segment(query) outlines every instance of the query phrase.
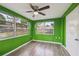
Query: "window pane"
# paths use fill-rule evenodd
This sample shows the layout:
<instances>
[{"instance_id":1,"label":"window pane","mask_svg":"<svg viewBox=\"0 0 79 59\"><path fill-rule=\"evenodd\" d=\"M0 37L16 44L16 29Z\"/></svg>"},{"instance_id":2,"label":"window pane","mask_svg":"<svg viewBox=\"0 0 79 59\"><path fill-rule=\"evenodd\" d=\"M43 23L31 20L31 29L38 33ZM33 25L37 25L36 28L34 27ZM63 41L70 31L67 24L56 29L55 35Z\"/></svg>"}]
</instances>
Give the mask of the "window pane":
<instances>
[{"instance_id":1,"label":"window pane","mask_svg":"<svg viewBox=\"0 0 79 59\"><path fill-rule=\"evenodd\" d=\"M25 20L15 17L2 13L0 13L0 39L5 38L19 36L17 35L29 34L29 33L30 27L29 29L30 25L29 22L28 22Z\"/></svg>"},{"instance_id":2,"label":"window pane","mask_svg":"<svg viewBox=\"0 0 79 59\"><path fill-rule=\"evenodd\" d=\"M25 21L24 22L19 19L17 19L16 26L16 35L21 35L30 33L29 32L29 23Z\"/></svg>"},{"instance_id":3,"label":"window pane","mask_svg":"<svg viewBox=\"0 0 79 59\"><path fill-rule=\"evenodd\" d=\"M37 23L36 26L37 34L54 34L54 22L39 22L41 23Z\"/></svg>"},{"instance_id":4,"label":"window pane","mask_svg":"<svg viewBox=\"0 0 79 59\"><path fill-rule=\"evenodd\" d=\"M13 22L12 24L13 19L12 18L8 18L7 16L12 17L6 14L0 13L0 40L2 38L9 37L13 36L14 32L13 34L14 30L13 32Z\"/></svg>"}]
</instances>

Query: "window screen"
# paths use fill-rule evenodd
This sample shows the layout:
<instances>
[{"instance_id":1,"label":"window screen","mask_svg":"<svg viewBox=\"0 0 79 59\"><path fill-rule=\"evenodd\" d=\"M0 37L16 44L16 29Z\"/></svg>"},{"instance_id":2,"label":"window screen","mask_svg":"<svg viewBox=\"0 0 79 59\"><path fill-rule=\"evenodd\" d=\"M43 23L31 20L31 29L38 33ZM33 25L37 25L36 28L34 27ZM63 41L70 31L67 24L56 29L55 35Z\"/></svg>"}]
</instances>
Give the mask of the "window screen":
<instances>
[{"instance_id":1,"label":"window screen","mask_svg":"<svg viewBox=\"0 0 79 59\"><path fill-rule=\"evenodd\" d=\"M39 34L47 34L45 35L49 34L53 34L54 36L54 22L39 22L41 23L37 23L36 26L36 33Z\"/></svg>"},{"instance_id":2,"label":"window screen","mask_svg":"<svg viewBox=\"0 0 79 59\"><path fill-rule=\"evenodd\" d=\"M14 31L13 30L13 19L9 19L8 17L13 18L11 16L1 13L0 14L0 38L10 37L13 36L14 32L13 34Z\"/></svg>"},{"instance_id":3,"label":"window screen","mask_svg":"<svg viewBox=\"0 0 79 59\"><path fill-rule=\"evenodd\" d=\"M10 37L19 36L17 35L30 34L28 33L29 31L29 24L30 26L29 22L28 22L23 19L22 19L15 17L2 13L0 13L0 39Z\"/></svg>"},{"instance_id":4,"label":"window screen","mask_svg":"<svg viewBox=\"0 0 79 59\"><path fill-rule=\"evenodd\" d=\"M20 19L17 19L21 22L16 22L16 35L29 34L30 26L29 22L23 21L25 22L20 21Z\"/></svg>"}]
</instances>

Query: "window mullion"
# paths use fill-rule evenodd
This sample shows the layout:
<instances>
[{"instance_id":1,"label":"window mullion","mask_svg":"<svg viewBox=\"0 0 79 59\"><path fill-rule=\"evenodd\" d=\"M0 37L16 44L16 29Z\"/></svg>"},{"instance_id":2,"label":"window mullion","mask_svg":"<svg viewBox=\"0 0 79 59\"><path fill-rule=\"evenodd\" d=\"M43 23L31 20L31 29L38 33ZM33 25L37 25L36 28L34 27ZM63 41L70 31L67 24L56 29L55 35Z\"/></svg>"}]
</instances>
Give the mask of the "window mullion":
<instances>
[{"instance_id":1,"label":"window mullion","mask_svg":"<svg viewBox=\"0 0 79 59\"><path fill-rule=\"evenodd\" d=\"M14 36L16 36L16 19L17 18L13 17L13 26L14 32Z\"/></svg>"}]
</instances>

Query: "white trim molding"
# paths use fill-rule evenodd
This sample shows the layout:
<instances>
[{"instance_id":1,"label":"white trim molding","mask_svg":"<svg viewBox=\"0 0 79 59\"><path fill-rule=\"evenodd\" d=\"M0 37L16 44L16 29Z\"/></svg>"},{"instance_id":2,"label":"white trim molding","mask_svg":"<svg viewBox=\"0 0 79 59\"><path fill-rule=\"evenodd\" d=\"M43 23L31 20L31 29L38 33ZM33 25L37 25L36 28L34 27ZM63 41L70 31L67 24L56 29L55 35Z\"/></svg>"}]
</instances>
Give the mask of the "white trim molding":
<instances>
[{"instance_id":1,"label":"white trim molding","mask_svg":"<svg viewBox=\"0 0 79 59\"><path fill-rule=\"evenodd\" d=\"M49 41L37 40L31 40L33 41L42 42L49 43L58 44L63 45L61 43Z\"/></svg>"},{"instance_id":2,"label":"white trim molding","mask_svg":"<svg viewBox=\"0 0 79 59\"><path fill-rule=\"evenodd\" d=\"M20 35L11 37L7 37L0 39L0 41L7 40L14 38L16 38L21 37L29 34L22 34L24 35Z\"/></svg>"}]
</instances>

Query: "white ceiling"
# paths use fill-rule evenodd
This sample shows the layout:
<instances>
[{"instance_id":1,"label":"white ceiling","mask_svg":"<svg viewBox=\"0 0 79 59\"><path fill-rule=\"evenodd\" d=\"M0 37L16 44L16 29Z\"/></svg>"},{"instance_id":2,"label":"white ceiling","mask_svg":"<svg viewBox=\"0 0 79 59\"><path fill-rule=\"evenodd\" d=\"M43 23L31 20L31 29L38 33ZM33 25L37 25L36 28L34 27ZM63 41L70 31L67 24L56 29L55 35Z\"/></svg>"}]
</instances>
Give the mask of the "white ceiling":
<instances>
[{"instance_id":1,"label":"white ceiling","mask_svg":"<svg viewBox=\"0 0 79 59\"><path fill-rule=\"evenodd\" d=\"M52 18L56 18L61 17L71 4L69 3L37 3L33 4L35 3L32 4L35 5L39 6L39 8L44 7L42 6L50 5L50 8L42 11L40 11L46 14L46 16L43 16L39 14L34 18L32 17L33 13L26 13L26 11L28 11L32 10L28 3L1 3L1 5L3 5L5 7L9 8L9 9L14 11L24 16L33 20L47 19Z\"/></svg>"}]
</instances>

